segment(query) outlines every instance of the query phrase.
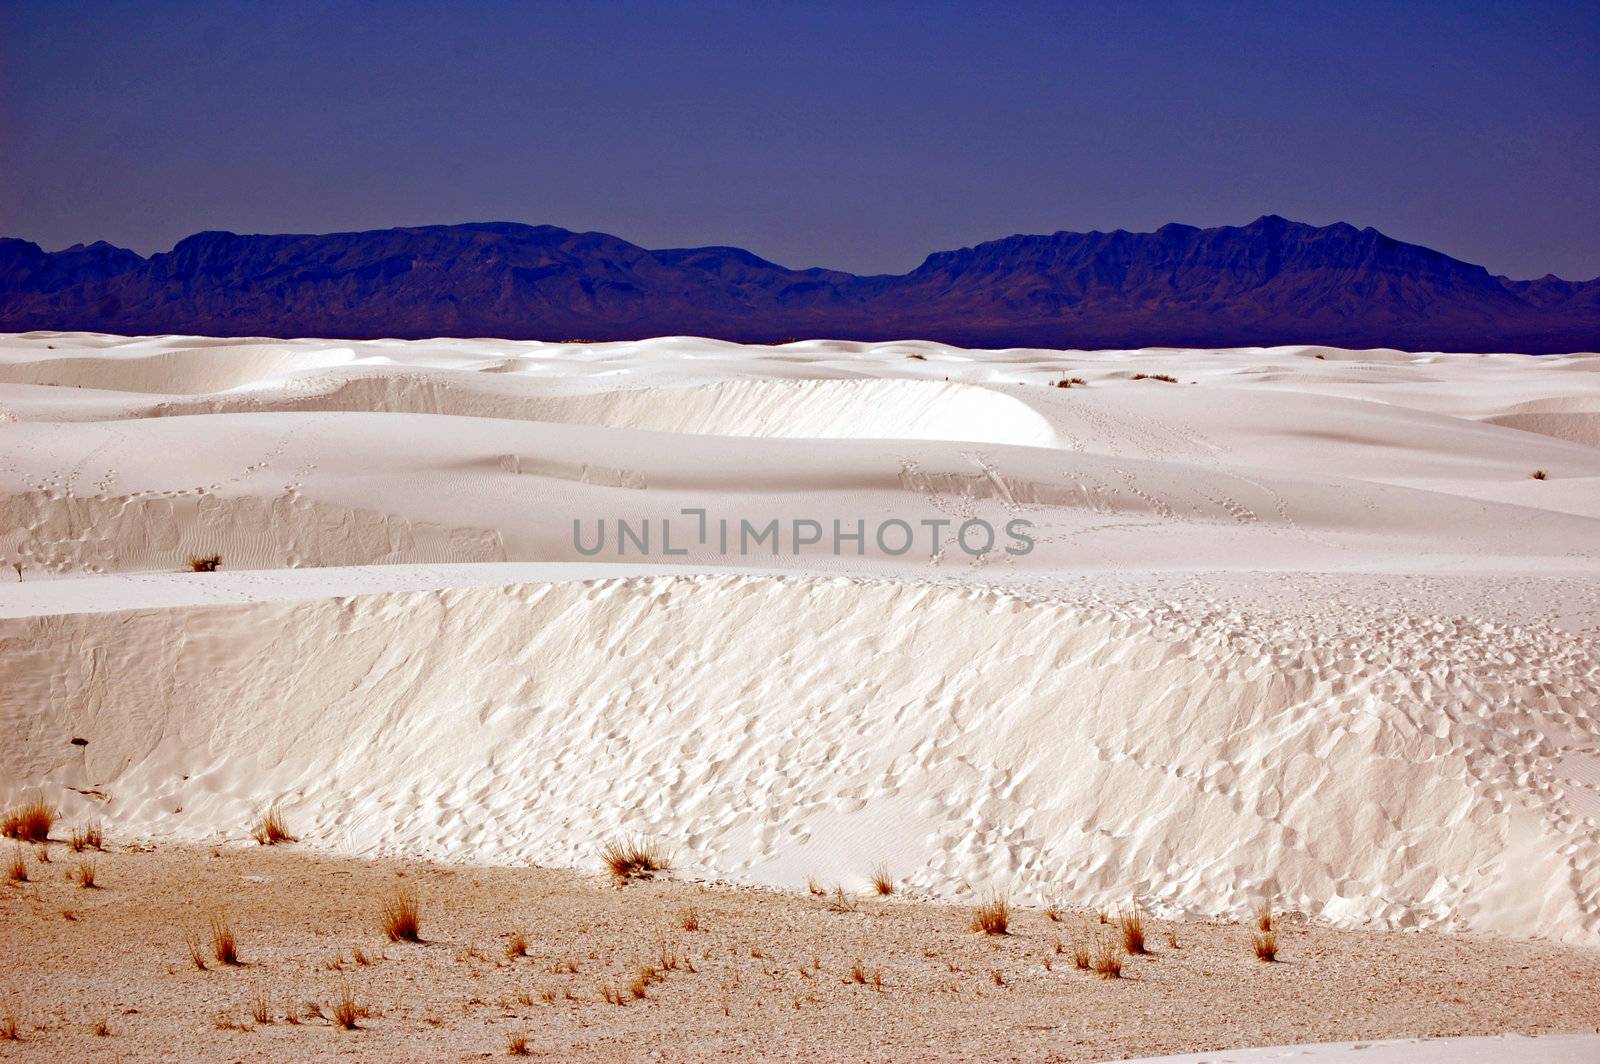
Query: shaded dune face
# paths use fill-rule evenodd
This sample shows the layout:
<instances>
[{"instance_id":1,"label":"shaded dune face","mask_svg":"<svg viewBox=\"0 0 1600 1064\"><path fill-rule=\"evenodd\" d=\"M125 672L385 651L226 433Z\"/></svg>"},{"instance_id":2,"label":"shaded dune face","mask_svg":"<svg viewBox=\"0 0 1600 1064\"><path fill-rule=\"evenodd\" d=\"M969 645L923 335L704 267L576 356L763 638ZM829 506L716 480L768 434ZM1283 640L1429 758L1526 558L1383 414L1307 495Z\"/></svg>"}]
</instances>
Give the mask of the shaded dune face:
<instances>
[{"instance_id":1,"label":"shaded dune face","mask_svg":"<svg viewBox=\"0 0 1600 1064\"><path fill-rule=\"evenodd\" d=\"M1600 457L1583 420L1600 410L1600 358L1432 355L1322 348L1076 352L813 341L766 349L690 338L584 345L482 341L233 341L40 334L0 339L0 554L23 569L0 593L0 721L22 741L0 747L0 799L43 790L71 816L102 815L128 833L197 840L244 826L265 803L280 805L307 843L335 850L584 866L608 833L670 839L686 873L794 888L890 862L911 888L948 898L991 883L1028 902L1062 894L1088 905L1145 897L1155 911L1237 914L1263 897L1343 926L1452 927L1600 942L1600 559ZM734 552L693 540L682 555L576 551L574 521L661 521L689 508L735 519L944 522L937 548ZM1033 550L969 555L948 537L956 524L1029 522ZM215 553L218 572L179 573Z\"/></svg>"}]
</instances>

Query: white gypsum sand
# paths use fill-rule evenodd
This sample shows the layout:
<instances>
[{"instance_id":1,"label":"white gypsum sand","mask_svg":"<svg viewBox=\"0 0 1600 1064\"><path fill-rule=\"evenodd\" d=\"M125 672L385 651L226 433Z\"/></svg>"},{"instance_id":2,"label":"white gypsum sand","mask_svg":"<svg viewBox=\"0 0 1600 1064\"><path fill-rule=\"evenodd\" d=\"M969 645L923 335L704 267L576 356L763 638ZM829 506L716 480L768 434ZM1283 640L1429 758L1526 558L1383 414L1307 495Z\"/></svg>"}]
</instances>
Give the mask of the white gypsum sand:
<instances>
[{"instance_id":1,"label":"white gypsum sand","mask_svg":"<svg viewBox=\"0 0 1600 1064\"><path fill-rule=\"evenodd\" d=\"M1244 915L1263 898L1340 927L1459 929L1600 945L1600 357L1459 356L1313 348L1132 352L966 351L929 343L743 346L689 338L610 344L195 339L33 333L0 341L0 555L23 564L22 580L1 583L0 799L42 793L75 820L97 815L127 835L189 841L244 836L257 811L277 804L311 845L343 853L592 867L599 839L623 833L662 839L688 875L801 889L810 875L862 889L878 861L895 866L910 893L957 901L1000 887L1020 902L1120 903L1136 893L1157 914ZM939 554L817 549L739 554L681 539L682 554L576 550L573 520L663 520L690 508L754 522L947 519ZM1032 521L1035 550L971 558L950 539L954 523ZM216 552L219 572L178 571Z\"/></svg>"}]
</instances>

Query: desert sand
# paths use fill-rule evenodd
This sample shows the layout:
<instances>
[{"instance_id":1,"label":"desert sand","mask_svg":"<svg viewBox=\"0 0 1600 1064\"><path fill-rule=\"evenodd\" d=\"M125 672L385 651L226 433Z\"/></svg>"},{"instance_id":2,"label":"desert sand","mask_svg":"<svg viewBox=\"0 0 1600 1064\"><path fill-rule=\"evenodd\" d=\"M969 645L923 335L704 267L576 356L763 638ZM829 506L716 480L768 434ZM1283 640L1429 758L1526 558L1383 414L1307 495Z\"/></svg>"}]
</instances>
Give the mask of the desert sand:
<instances>
[{"instance_id":1,"label":"desert sand","mask_svg":"<svg viewBox=\"0 0 1600 1064\"><path fill-rule=\"evenodd\" d=\"M526 1038L529 1055L554 1060L923 1060L1094 1061L1201 1047L1519 1033L1491 1044L1542 1062L1568 1042L1592 1059L1600 1040L1600 957L1575 947L1448 934L1337 931L1288 916L1279 922L1277 962L1255 959L1250 921L1146 921L1146 954L1126 958L1117 980L1075 967L1073 948L1115 937L1119 929L1082 910L1015 910L1005 936L973 932L973 908L867 894L819 895L658 879L618 888L595 873L316 856L302 845L126 848L107 838L108 853L93 853L97 886L86 890L67 878L82 857L57 844L47 865L30 853L30 882L0 891L0 949L26 961L10 971L21 1040L0 1043L0 1054L26 1060L78 1059L431 1060L506 1057L513 1038ZM420 898L420 943L390 942L380 927L379 911L396 890L409 886ZM238 965L219 964L211 948L211 920L219 915L236 937ZM337 1026L334 1009L347 991L361 1012L352 1031ZM188 947L192 937L207 968L196 968ZM510 948L521 932L526 955Z\"/></svg>"},{"instance_id":2,"label":"desert sand","mask_svg":"<svg viewBox=\"0 0 1600 1064\"><path fill-rule=\"evenodd\" d=\"M1262 979L1291 978L1223 941L1181 955L1229 974L1159 992L1179 1012L1243 994L1229 1034L1194 1018L1102 1033L984 1033L994 1017L939 1005L936 1021L831 1019L829 1053L859 1059L982 1054L1078 1059L1293 1042L1597 1030L1561 986L1594 987L1600 912L1600 356L1447 355L1309 348L1071 352L813 341L761 348L690 338L589 345L467 340L334 342L34 333L0 339L0 558L21 568L0 585L0 801L37 796L151 854L106 856L105 908L128 904L108 884L129 875L161 898L212 870L260 861L325 904L373 869L468 877L471 892L589 890L572 908L616 925L598 949L617 961L657 933L660 915L623 929L616 898L680 899L701 882L788 927L842 958L858 935L814 924L809 879L862 894L880 863L898 876L889 910L911 926L871 939L884 950L978 948L951 909L1003 891L1040 933L1049 902L1089 911L1138 899L1150 918L1233 939L1265 898L1334 957L1301 987L1398 987L1412 950L1469 969L1462 996L1500 1003L1543 968L1537 1006L1456 1011L1439 987L1421 989L1405 1024L1313 1005L1300 1028L1269 1020L1281 1004ZM3 902L39 926L13 996L83 1001L97 935L138 922L136 911L73 922L21 884ZM605 839L651 838L673 853L674 880L615 893L591 881ZM124 1054L156 1053L167 1028L211 1040L219 979L183 972L189 1018L134 1023ZM915 546L802 544L797 521L912 525ZM255 933L285 953L282 994L314 995L305 927L271 930L264 914ZM1031 551L971 551L955 538L964 521L1032 528ZM420 1029L396 988L373 983L389 962L360 973L384 1011L372 1031ZM272 806L300 835L289 856L253 849L249 829ZM582 1044L558 1024L531 1047L648 1056L644 1042ZM779 522L777 547L725 550L716 529ZM804 1022L768 1044L720 1042L716 1052L806 1055ZM1130 963L1139 979L1077 985L1084 1008L1179 964ZM492 902L448 940L495 956ZM452 1017L439 1051L499 1052ZM407 952L451 973L423 980L455 1001L453 951ZM664 1052L693 1058L695 1010L685 1007ZM1540 1060L1533 1043L1496 1040L1487 1059ZM617 542L617 521L655 529L651 549ZM605 1019L603 1038L638 1037L637 1019ZM195 913L240 880L218 870ZM84 1036L64 1019L33 1045ZM182 935L147 913L146 936ZM613 538L587 553L601 517ZM75 975L40 975L51 955ZM145 987L131 960L112 971Z\"/></svg>"}]
</instances>

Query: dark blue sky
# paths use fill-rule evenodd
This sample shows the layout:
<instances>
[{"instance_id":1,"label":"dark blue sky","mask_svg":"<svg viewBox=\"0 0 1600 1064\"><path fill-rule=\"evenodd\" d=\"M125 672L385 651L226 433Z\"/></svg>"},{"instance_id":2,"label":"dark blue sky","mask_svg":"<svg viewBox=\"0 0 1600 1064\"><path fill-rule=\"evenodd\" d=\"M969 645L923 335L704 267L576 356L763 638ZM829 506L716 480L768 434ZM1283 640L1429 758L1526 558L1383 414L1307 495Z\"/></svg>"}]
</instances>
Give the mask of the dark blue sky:
<instances>
[{"instance_id":1,"label":"dark blue sky","mask_svg":"<svg viewBox=\"0 0 1600 1064\"><path fill-rule=\"evenodd\" d=\"M0 231L55 248L100 237L150 253L197 229L300 233L494 218L603 230L651 247L735 243L786 265L903 272L929 252L1019 232L1243 223L1263 213L1372 226L1518 277L1600 275L1600 4L1136 4L732 3L728 4L60 3L0 1Z\"/></svg>"}]
</instances>

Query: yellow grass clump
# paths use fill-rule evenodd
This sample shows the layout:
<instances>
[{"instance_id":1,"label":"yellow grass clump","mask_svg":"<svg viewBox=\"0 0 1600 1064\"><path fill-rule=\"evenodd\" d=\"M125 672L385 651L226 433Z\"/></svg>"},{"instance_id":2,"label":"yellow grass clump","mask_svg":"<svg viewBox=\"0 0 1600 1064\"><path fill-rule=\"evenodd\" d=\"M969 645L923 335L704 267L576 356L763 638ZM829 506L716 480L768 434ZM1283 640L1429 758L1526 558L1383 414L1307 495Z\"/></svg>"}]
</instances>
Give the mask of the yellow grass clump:
<instances>
[{"instance_id":1,"label":"yellow grass clump","mask_svg":"<svg viewBox=\"0 0 1600 1064\"><path fill-rule=\"evenodd\" d=\"M220 913L211 918L211 942L213 955L218 962L225 965L236 966L241 964L238 954L236 937L226 920Z\"/></svg>"},{"instance_id":2,"label":"yellow grass clump","mask_svg":"<svg viewBox=\"0 0 1600 1064\"><path fill-rule=\"evenodd\" d=\"M1091 960L1091 969L1103 978L1110 979L1120 978L1122 974L1124 951L1121 942L1110 936L1104 936L1098 943Z\"/></svg>"},{"instance_id":3,"label":"yellow grass clump","mask_svg":"<svg viewBox=\"0 0 1600 1064\"><path fill-rule=\"evenodd\" d=\"M383 904L380 911L380 926L390 941L420 942L420 899L414 890L402 887L396 890Z\"/></svg>"},{"instance_id":4,"label":"yellow grass clump","mask_svg":"<svg viewBox=\"0 0 1600 1064\"><path fill-rule=\"evenodd\" d=\"M42 843L48 840L50 830L59 814L58 810L46 802L41 796L7 811L0 821L0 834L23 842Z\"/></svg>"},{"instance_id":5,"label":"yellow grass clump","mask_svg":"<svg viewBox=\"0 0 1600 1064\"><path fill-rule=\"evenodd\" d=\"M74 829L70 837L70 847L76 853L90 848L103 851L103 833L98 824L91 823Z\"/></svg>"},{"instance_id":6,"label":"yellow grass clump","mask_svg":"<svg viewBox=\"0 0 1600 1064\"><path fill-rule=\"evenodd\" d=\"M1122 946L1127 954L1143 954L1147 952L1145 941L1145 928L1142 912L1136 900L1119 914L1118 926L1122 939Z\"/></svg>"},{"instance_id":7,"label":"yellow grass clump","mask_svg":"<svg viewBox=\"0 0 1600 1064\"><path fill-rule=\"evenodd\" d=\"M252 836L260 845L273 845L298 841L297 837L293 835L287 830L285 822L279 809L273 808L266 811L252 831Z\"/></svg>"},{"instance_id":8,"label":"yellow grass clump","mask_svg":"<svg viewBox=\"0 0 1600 1064\"><path fill-rule=\"evenodd\" d=\"M339 999L333 1004L332 1020L335 1026L342 1030L358 1030L358 1021L366 1012L357 1003L349 984L341 984Z\"/></svg>"},{"instance_id":9,"label":"yellow grass clump","mask_svg":"<svg viewBox=\"0 0 1600 1064\"><path fill-rule=\"evenodd\" d=\"M989 935L1007 935L1009 926L1009 902L1007 897L1001 894L993 894L983 900L975 911L971 923L972 930Z\"/></svg>"},{"instance_id":10,"label":"yellow grass clump","mask_svg":"<svg viewBox=\"0 0 1600 1064\"><path fill-rule=\"evenodd\" d=\"M670 862L657 846L642 839L612 840L604 845L601 852L601 860L618 885L624 885L633 879L651 879L656 873L670 870Z\"/></svg>"},{"instance_id":11,"label":"yellow grass clump","mask_svg":"<svg viewBox=\"0 0 1600 1064\"><path fill-rule=\"evenodd\" d=\"M896 889L894 881L889 872L886 864L880 864L874 870L872 880L874 888L880 896L892 895Z\"/></svg>"}]
</instances>

